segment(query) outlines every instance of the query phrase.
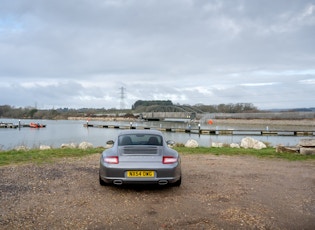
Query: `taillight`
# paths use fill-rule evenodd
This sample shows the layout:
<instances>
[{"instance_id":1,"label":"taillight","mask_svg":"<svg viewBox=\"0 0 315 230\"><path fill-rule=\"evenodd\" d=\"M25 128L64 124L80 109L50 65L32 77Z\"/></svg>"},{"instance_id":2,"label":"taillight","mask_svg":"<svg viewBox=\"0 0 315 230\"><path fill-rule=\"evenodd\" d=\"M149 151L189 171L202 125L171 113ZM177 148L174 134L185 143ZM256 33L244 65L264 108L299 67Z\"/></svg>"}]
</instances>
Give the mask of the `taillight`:
<instances>
[{"instance_id":1,"label":"taillight","mask_svg":"<svg viewBox=\"0 0 315 230\"><path fill-rule=\"evenodd\" d=\"M111 164L118 164L119 163L119 159L118 156L107 156L109 157L104 157L104 162Z\"/></svg>"},{"instance_id":2,"label":"taillight","mask_svg":"<svg viewBox=\"0 0 315 230\"><path fill-rule=\"evenodd\" d=\"M164 156L163 159L163 164L172 164L177 162L177 158L172 156Z\"/></svg>"}]
</instances>

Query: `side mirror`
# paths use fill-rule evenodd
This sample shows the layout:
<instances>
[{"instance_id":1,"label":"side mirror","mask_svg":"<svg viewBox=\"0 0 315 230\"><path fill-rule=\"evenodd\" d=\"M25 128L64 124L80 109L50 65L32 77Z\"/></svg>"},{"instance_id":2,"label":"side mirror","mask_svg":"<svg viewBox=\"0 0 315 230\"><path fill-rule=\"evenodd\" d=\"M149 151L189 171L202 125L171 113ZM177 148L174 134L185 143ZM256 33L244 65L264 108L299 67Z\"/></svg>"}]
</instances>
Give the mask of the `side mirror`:
<instances>
[{"instance_id":1,"label":"side mirror","mask_svg":"<svg viewBox=\"0 0 315 230\"><path fill-rule=\"evenodd\" d=\"M110 140L106 142L106 147L104 148L110 148L114 145L114 141L112 140Z\"/></svg>"},{"instance_id":2,"label":"side mirror","mask_svg":"<svg viewBox=\"0 0 315 230\"><path fill-rule=\"evenodd\" d=\"M175 142L172 140L168 140L166 141L167 145L171 147L175 145Z\"/></svg>"}]
</instances>

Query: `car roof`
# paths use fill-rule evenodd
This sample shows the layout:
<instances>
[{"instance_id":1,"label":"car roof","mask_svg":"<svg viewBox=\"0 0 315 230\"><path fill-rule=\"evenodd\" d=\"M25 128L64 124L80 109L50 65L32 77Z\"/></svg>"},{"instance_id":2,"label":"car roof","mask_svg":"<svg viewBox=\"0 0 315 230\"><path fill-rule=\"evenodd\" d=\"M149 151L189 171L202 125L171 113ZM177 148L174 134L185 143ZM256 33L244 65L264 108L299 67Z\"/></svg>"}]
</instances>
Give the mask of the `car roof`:
<instances>
[{"instance_id":1,"label":"car roof","mask_svg":"<svg viewBox=\"0 0 315 230\"><path fill-rule=\"evenodd\" d=\"M137 130L131 129L129 130L124 130L119 133L119 135L134 134L150 134L163 135L161 131L157 130L146 130L148 129L142 130Z\"/></svg>"}]
</instances>

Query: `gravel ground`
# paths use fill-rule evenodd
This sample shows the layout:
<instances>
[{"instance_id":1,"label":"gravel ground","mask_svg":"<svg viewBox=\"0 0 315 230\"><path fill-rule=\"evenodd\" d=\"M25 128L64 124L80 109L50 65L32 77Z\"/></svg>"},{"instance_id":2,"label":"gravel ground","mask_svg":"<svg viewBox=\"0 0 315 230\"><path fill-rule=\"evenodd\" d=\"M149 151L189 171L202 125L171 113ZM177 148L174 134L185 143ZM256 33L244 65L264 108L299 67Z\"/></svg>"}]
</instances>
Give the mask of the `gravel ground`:
<instances>
[{"instance_id":1,"label":"gravel ground","mask_svg":"<svg viewBox=\"0 0 315 230\"><path fill-rule=\"evenodd\" d=\"M53 163L38 165L31 164L0 167L0 223L1 229L315 229L315 161L299 162L271 159L264 159L248 156L182 155L183 178L182 187L136 186L100 186L98 180L98 166L99 154L81 158L63 159Z\"/></svg>"}]
</instances>

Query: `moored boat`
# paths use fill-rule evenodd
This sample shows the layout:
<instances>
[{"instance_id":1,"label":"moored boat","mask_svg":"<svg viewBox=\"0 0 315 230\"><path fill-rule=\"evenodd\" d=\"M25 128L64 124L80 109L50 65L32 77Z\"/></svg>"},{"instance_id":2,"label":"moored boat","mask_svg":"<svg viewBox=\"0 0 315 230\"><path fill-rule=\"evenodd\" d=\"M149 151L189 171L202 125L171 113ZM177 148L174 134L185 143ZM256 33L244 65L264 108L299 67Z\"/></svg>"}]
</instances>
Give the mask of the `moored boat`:
<instances>
[{"instance_id":1,"label":"moored boat","mask_svg":"<svg viewBox=\"0 0 315 230\"><path fill-rule=\"evenodd\" d=\"M32 128L42 128L46 127L46 125L38 123L35 123L31 122L29 126Z\"/></svg>"}]
</instances>

